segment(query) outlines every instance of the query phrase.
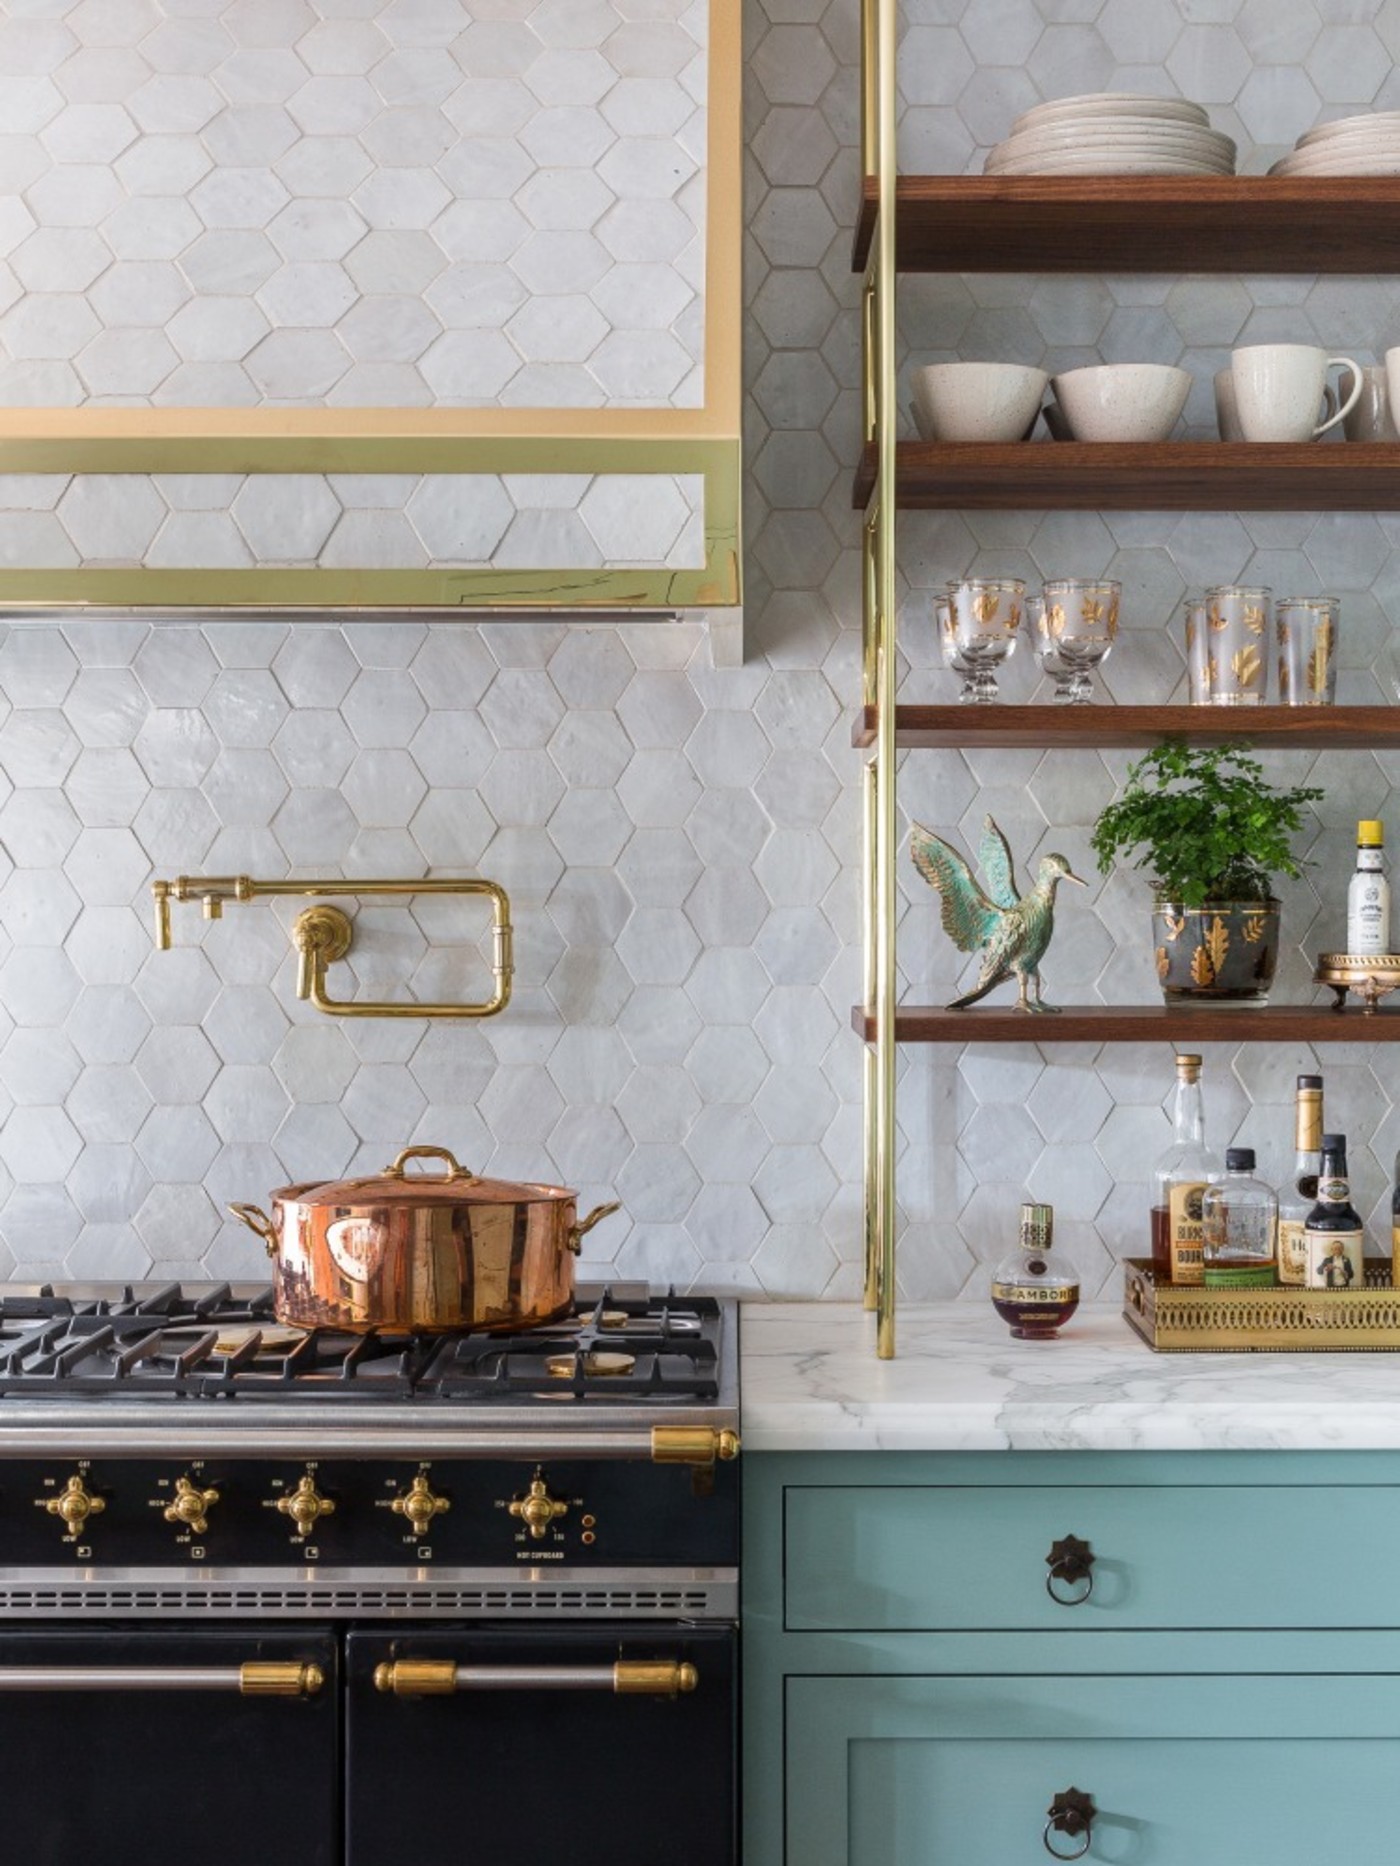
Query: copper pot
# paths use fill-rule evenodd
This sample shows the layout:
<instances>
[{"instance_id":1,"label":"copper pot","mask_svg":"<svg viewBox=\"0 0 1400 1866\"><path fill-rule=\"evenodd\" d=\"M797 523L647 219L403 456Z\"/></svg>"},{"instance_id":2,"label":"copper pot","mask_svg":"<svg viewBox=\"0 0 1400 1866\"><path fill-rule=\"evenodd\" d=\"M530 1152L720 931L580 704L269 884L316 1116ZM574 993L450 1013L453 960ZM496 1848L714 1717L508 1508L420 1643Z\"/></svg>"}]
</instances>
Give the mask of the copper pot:
<instances>
[{"instance_id":1,"label":"copper pot","mask_svg":"<svg viewBox=\"0 0 1400 1866\"><path fill-rule=\"evenodd\" d=\"M546 1323L567 1312L573 1300L574 1260L584 1234L619 1205L603 1204L578 1221L575 1193L563 1187L482 1179L460 1165L446 1148L412 1145L378 1176L275 1190L270 1218L257 1206L236 1203L228 1208L262 1238L275 1261L274 1297L277 1320L297 1327L333 1327L348 1330L514 1330ZM442 1161L443 1176L408 1175L405 1163L414 1158Z\"/></svg>"}]
</instances>

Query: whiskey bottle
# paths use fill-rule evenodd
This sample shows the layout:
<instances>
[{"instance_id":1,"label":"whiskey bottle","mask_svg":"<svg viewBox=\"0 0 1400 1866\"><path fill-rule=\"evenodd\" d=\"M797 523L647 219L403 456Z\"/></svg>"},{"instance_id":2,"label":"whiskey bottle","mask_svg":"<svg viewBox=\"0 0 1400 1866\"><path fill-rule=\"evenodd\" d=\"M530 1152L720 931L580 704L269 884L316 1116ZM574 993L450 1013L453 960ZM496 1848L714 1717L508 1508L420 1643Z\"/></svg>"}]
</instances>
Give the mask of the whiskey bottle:
<instances>
[{"instance_id":1,"label":"whiskey bottle","mask_svg":"<svg viewBox=\"0 0 1400 1866\"><path fill-rule=\"evenodd\" d=\"M1364 1287L1364 1232L1361 1219L1350 1202L1345 1135L1325 1134L1322 1138L1322 1157L1317 1200L1306 1222L1307 1288L1339 1291Z\"/></svg>"},{"instance_id":2,"label":"whiskey bottle","mask_svg":"<svg viewBox=\"0 0 1400 1866\"><path fill-rule=\"evenodd\" d=\"M1053 1249L1053 1209L1049 1204L1029 1203L1022 1204L1017 1252L998 1264L992 1275L992 1304L1015 1338L1029 1340L1052 1339L1078 1308L1080 1293L1079 1279L1072 1265Z\"/></svg>"},{"instance_id":3,"label":"whiskey bottle","mask_svg":"<svg viewBox=\"0 0 1400 1866\"><path fill-rule=\"evenodd\" d=\"M1392 1245L1392 1285L1400 1288L1400 1153L1396 1154L1394 1186L1391 1205L1392 1223L1391 1231Z\"/></svg>"},{"instance_id":4,"label":"whiskey bottle","mask_svg":"<svg viewBox=\"0 0 1400 1866\"><path fill-rule=\"evenodd\" d=\"M1204 1111L1200 1084L1201 1056L1193 1054L1178 1054L1175 1059L1177 1080L1173 1110L1174 1140L1158 1159L1154 1172L1154 1197L1151 1215L1152 1257L1156 1273L1176 1284L1200 1284L1203 1280L1202 1234L1202 1195L1216 1173L1204 1143Z\"/></svg>"},{"instance_id":5,"label":"whiskey bottle","mask_svg":"<svg viewBox=\"0 0 1400 1866\"><path fill-rule=\"evenodd\" d=\"M1307 1279L1307 1260L1304 1234L1307 1217L1317 1198L1323 1116L1323 1081L1318 1075L1299 1075L1296 1080L1295 1123L1295 1158L1293 1175L1280 1191L1278 1229L1278 1281L1284 1285L1303 1286Z\"/></svg>"},{"instance_id":6,"label":"whiskey bottle","mask_svg":"<svg viewBox=\"0 0 1400 1866\"><path fill-rule=\"evenodd\" d=\"M1275 1237L1277 1221L1277 1201L1272 1189L1254 1176L1256 1157L1253 1148L1229 1148L1225 1156L1226 1174L1205 1189L1202 1200L1203 1279L1206 1287L1227 1288L1272 1287L1276 1281Z\"/></svg>"}]
</instances>

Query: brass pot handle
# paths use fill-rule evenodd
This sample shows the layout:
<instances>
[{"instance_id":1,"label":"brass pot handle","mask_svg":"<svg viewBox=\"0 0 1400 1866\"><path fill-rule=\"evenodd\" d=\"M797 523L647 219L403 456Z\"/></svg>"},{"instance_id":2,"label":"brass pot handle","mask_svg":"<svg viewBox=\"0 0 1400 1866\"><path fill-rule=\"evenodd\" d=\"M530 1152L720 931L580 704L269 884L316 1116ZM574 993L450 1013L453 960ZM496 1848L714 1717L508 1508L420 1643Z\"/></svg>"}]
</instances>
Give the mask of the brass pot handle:
<instances>
[{"instance_id":1,"label":"brass pot handle","mask_svg":"<svg viewBox=\"0 0 1400 1866\"><path fill-rule=\"evenodd\" d=\"M383 1176L403 1180L408 1179L404 1163L411 1159L435 1159L444 1163L449 1169L443 1177L449 1180L461 1179L473 1183L479 1178L469 1169L460 1164L450 1150L432 1145L414 1145L401 1150L390 1166L383 1169Z\"/></svg>"},{"instance_id":2,"label":"brass pot handle","mask_svg":"<svg viewBox=\"0 0 1400 1866\"><path fill-rule=\"evenodd\" d=\"M277 1257L279 1246L279 1238L272 1222L259 1206L236 1202L228 1205L227 1210L263 1240L267 1254L271 1257Z\"/></svg>"},{"instance_id":3,"label":"brass pot handle","mask_svg":"<svg viewBox=\"0 0 1400 1866\"><path fill-rule=\"evenodd\" d=\"M1070 1534L1053 1543L1047 1557L1046 1589L1052 1600L1063 1606L1077 1606L1086 1603L1092 1594L1094 1584L1093 1567L1095 1556L1089 1543ZM1072 1593L1060 1591L1061 1588L1079 1589L1082 1583L1082 1591Z\"/></svg>"},{"instance_id":4,"label":"brass pot handle","mask_svg":"<svg viewBox=\"0 0 1400 1866\"><path fill-rule=\"evenodd\" d=\"M620 1200L600 1205L594 1208L583 1218L570 1227L566 1240L567 1249L576 1256L580 1251L582 1238L601 1221L620 1209Z\"/></svg>"},{"instance_id":5,"label":"brass pot handle","mask_svg":"<svg viewBox=\"0 0 1400 1866\"><path fill-rule=\"evenodd\" d=\"M1079 1860L1087 1853L1092 1841L1092 1824L1097 1812L1092 1795L1071 1787L1054 1795L1048 1811L1048 1819L1042 1836L1045 1849L1055 1859L1065 1861ZM1051 1843L1051 1833L1059 1833L1081 1841L1076 1850L1063 1852Z\"/></svg>"}]
</instances>

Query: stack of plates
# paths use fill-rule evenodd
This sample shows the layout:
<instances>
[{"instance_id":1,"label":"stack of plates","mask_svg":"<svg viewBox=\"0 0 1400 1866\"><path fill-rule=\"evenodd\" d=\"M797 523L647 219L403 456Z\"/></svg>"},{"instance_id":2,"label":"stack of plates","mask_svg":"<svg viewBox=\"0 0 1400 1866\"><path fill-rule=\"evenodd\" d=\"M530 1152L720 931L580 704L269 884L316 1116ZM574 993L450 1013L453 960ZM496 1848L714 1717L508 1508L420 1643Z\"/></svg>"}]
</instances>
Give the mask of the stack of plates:
<instances>
[{"instance_id":1,"label":"stack of plates","mask_svg":"<svg viewBox=\"0 0 1400 1866\"><path fill-rule=\"evenodd\" d=\"M1011 136L992 150L983 168L988 175L1161 174L1228 175L1234 172L1236 149L1231 139L1211 129L1206 110L1185 100L1128 94L1106 93L1062 99L1037 106L1016 119Z\"/></svg>"},{"instance_id":2,"label":"stack of plates","mask_svg":"<svg viewBox=\"0 0 1400 1866\"><path fill-rule=\"evenodd\" d=\"M1299 138L1293 152L1276 163L1269 172L1275 176L1400 175L1400 112L1378 112L1351 117L1316 127Z\"/></svg>"}]
</instances>

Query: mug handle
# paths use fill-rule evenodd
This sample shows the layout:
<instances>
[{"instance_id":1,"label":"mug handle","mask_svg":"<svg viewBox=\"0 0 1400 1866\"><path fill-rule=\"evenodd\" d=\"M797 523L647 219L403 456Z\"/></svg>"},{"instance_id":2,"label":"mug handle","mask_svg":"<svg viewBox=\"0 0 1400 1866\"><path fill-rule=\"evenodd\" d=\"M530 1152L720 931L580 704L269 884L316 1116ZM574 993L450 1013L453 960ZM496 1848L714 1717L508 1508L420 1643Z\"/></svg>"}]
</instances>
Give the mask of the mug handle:
<instances>
[{"instance_id":1,"label":"mug handle","mask_svg":"<svg viewBox=\"0 0 1400 1866\"><path fill-rule=\"evenodd\" d=\"M1360 366L1352 359L1340 356L1327 358L1326 367L1329 371L1334 366L1350 372L1352 379L1351 390L1345 401L1339 403L1335 413L1313 429L1315 438L1345 418L1355 406L1363 392L1364 378Z\"/></svg>"}]
</instances>

